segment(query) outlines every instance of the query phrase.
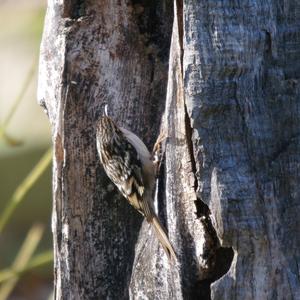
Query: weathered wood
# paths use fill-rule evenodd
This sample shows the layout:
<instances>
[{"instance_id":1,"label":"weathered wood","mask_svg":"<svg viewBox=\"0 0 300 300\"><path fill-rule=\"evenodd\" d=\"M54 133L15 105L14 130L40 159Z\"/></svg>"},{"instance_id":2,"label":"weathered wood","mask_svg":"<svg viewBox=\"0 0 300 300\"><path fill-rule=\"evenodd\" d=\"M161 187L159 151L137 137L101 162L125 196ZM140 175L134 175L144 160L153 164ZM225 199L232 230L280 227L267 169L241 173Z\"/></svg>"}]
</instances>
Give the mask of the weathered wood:
<instances>
[{"instance_id":1,"label":"weathered wood","mask_svg":"<svg viewBox=\"0 0 300 300\"><path fill-rule=\"evenodd\" d=\"M221 248L210 219L208 208L201 200L197 199L196 190L197 184L195 174L195 165L192 141L192 130L189 118L186 111L182 63L183 55L182 7L179 3L175 3L174 12L174 19L170 52L167 96L163 122L160 130L166 137L164 168L159 183L158 204L160 208L161 216L165 219L170 239L173 243L178 255L178 261L177 265L171 265L161 251L153 246L150 248L144 247L149 243L146 228L141 231L137 251L140 255L136 256L130 288L132 299L210 299L210 287L211 282L225 273L229 268L231 261L231 249L227 250ZM220 254L224 257L224 262L219 258ZM154 249L158 255L153 255Z\"/></svg>"},{"instance_id":2,"label":"weathered wood","mask_svg":"<svg viewBox=\"0 0 300 300\"><path fill-rule=\"evenodd\" d=\"M210 208L214 222L214 226L222 245L234 248L234 258L228 273L212 285L211 299L300 299L299 265L300 223L298 213L300 203L299 194L300 144L299 140L300 124L299 120L300 34L299 20L300 5L299 1L192 1L186 0L184 10L184 56L183 60L185 89L185 99L193 130L193 144L197 173L198 188L197 194Z\"/></svg>"},{"instance_id":3,"label":"weathered wood","mask_svg":"<svg viewBox=\"0 0 300 300\"><path fill-rule=\"evenodd\" d=\"M120 124L134 131L142 137L149 146L154 142L157 134L166 91L168 48L171 30L172 16L166 8L169 1L163 1L145 6L141 3L128 3L124 1L59 1L49 0L41 49L39 88L38 96L40 104L44 106L51 121L54 149L53 185L54 201L52 225L54 238L55 274L55 299L122 299L127 298L134 256L134 249L142 217L127 204L104 174L96 153L95 132L95 122L102 113L105 104L109 103L109 112Z\"/></svg>"},{"instance_id":4,"label":"weathered wood","mask_svg":"<svg viewBox=\"0 0 300 300\"><path fill-rule=\"evenodd\" d=\"M49 1L41 51L39 90L39 100L47 112L52 126L54 151L53 186L54 198L53 225L55 260L55 299L62 299L278 299L300 299L300 253L300 222L297 213L299 206L300 128L299 89L300 65L300 3L290 0L282 1L232 1L176 0L174 6L174 23L172 1L53 1ZM178 264L171 266L148 224L144 222L140 230L142 219L124 200L106 177L98 160L95 144L95 122L102 113L105 103L116 121L141 136L148 146L152 146L160 130L168 136L164 145L164 158L158 182L157 207L178 255Z\"/></svg>"}]
</instances>

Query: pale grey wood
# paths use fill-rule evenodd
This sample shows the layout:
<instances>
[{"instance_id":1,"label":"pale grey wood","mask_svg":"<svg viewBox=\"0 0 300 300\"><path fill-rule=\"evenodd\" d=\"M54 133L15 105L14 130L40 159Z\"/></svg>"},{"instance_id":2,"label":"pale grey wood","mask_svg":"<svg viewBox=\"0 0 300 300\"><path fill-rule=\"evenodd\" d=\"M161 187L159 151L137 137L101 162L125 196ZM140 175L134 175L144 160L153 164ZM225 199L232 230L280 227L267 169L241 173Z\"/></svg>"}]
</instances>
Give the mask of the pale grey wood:
<instances>
[{"instance_id":1,"label":"pale grey wood","mask_svg":"<svg viewBox=\"0 0 300 300\"><path fill-rule=\"evenodd\" d=\"M165 153L163 171L159 180L158 200L160 209L160 214L164 219L168 229L170 239L173 244L178 256L177 264L171 264L158 246L157 242L151 240L151 247L147 247L149 243L148 227L145 223L140 235L137 250L139 254L135 259L130 287L130 294L132 299L210 299L210 283L217 279L227 271L230 265L232 256L232 249L221 248L211 221L208 208L196 195L197 184L195 174L196 173L192 141L192 130L189 118L186 111L182 63L184 50L182 44L183 38L182 33L183 17L181 4L175 2L172 38L170 49L168 83L166 102L161 131L167 137L164 149Z\"/></svg>"},{"instance_id":2,"label":"pale grey wood","mask_svg":"<svg viewBox=\"0 0 300 300\"><path fill-rule=\"evenodd\" d=\"M192 1L186 0L184 8L184 56L183 60L186 104L193 129L193 141L198 183L197 195L208 205L211 211L216 231L222 245L234 248L234 258L227 274L212 284L211 291L211 299L300 299L300 278L299 274L300 252L299 186L300 148L299 138L300 128L300 86L299 82L300 72L300 1Z\"/></svg>"},{"instance_id":3,"label":"pale grey wood","mask_svg":"<svg viewBox=\"0 0 300 300\"><path fill-rule=\"evenodd\" d=\"M299 186L300 78L300 3L291 0L281 1L215 1L193 0L175 1L173 22L173 1L57 1L51 0L48 4L41 54L38 98L48 115L51 122L54 148L53 189L54 196L53 219L55 266L55 299L62 299L282 299L300 299L299 267L300 255ZM166 134L162 167L159 174L157 203L160 217L165 225L178 256L178 263L171 266L148 224L144 222L140 230L142 219L124 200L106 177L96 154L94 125L107 102L112 116L122 125L138 134L151 148L160 131Z\"/></svg>"}]
</instances>

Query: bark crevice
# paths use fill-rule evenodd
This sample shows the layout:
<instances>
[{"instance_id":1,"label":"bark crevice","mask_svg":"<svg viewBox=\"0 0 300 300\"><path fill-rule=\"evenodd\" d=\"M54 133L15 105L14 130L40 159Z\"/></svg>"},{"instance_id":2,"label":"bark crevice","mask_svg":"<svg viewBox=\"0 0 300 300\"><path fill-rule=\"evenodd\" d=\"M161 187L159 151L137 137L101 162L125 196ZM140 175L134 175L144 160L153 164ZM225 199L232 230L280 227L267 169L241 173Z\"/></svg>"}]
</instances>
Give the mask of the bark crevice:
<instances>
[{"instance_id":1,"label":"bark crevice","mask_svg":"<svg viewBox=\"0 0 300 300\"><path fill-rule=\"evenodd\" d=\"M299 216L299 134L300 56L297 50L300 40L298 24L300 8L298 2L287 0L283 6L274 1L256 1L254 5L245 2L168 0L156 1L140 0L118 1L49 0L41 49L38 99L51 121L54 147L53 172L53 212L55 299L98 299L102 298L135 299L251 299L300 298L299 274ZM118 193L105 176L96 153L94 126L106 103L119 125L129 129L141 137L147 146L154 143L165 107L163 128L169 137L158 188L160 217L168 231L170 240L178 254L178 268L171 267L147 222L141 223L141 218Z\"/></svg>"},{"instance_id":2,"label":"bark crevice","mask_svg":"<svg viewBox=\"0 0 300 300\"><path fill-rule=\"evenodd\" d=\"M204 231L204 236L206 239L204 242L204 251L202 258L207 261L209 268L206 272L205 279L198 280L192 290L192 295L195 297L200 297L201 299L210 300L211 298L211 294L210 285L228 272L232 263L234 254L232 248L221 247L220 242L215 229L210 218L211 212L207 204L201 199L198 197L194 202L196 209L196 218L202 223L202 227ZM198 183L196 174L198 171L194 153L193 136L193 130L184 95L186 94L183 93L185 119L186 142L189 153L191 166L194 177L194 185L195 195L198 195L197 191L198 189ZM179 42L181 49L181 58L180 56L182 74L182 78L184 78L183 69L183 59L184 55L183 40L183 12L182 1L177 1L177 5L178 29Z\"/></svg>"}]
</instances>

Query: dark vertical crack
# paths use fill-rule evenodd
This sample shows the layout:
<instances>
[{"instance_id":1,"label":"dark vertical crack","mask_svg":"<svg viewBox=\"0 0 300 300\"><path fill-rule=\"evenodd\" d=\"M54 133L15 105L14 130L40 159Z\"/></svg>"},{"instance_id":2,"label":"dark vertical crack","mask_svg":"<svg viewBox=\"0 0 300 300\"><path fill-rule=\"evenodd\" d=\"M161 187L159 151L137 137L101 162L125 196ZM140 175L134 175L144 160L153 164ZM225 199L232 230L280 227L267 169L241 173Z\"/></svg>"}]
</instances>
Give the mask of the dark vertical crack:
<instances>
[{"instance_id":1,"label":"dark vertical crack","mask_svg":"<svg viewBox=\"0 0 300 300\"><path fill-rule=\"evenodd\" d=\"M210 300L211 298L211 292L210 287L211 283L217 280L228 272L232 262L234 253L232 248L227 248L221 247L215 229L212 224L210 217L211 212L210 212L209 208L201 199L197 198L195 202L196 210L196 215L200 222L202 222L203 227L207 236L206 244L207 248L203 256L203 259L207 260L210 269L206 278L198 281L192 287L192 289L189 294L193 299ZM184 92L183 92L185 115L185 120L186 142L188 147L192 170L194 177L194 184L195 194L197 194L198 182L196 176L197 168L194 153L194 148L192 140L192 134L193 130L187 108ZM183 39L183 0L176 0L178 30L178 34L180 49L180 58L182 82L184 77L183 70L183 60L184 56Z\"/></svg>"},{"instance_id":2,"label":"dark vertical crack","mask_svg":"<svg viewBox=\"0 0 300 300\"><path fill-rule=\"evenodd\" d=\"M72 1L68 1L64 6L63 17L73 19L71 20L76 20L80 18L81 17L85 16L86 12L86 4L84 0L70 0Z\"/></svg>"},{"instance_id":3,"label":"dark vertical crack","mask_svg":"<svg viewBox=\"0 0 300 300\"><path fill-rule=\"evenodd\" d=\"M208 237L206 242L207 246L204 253L203 257L208 263L210 267L209 274L205 280L200 280L195 284L194 289L192 294L199 299L203 300L207 300L211 299L210 294L210 284L217 280L227 273L231 265L233 258L234 253L232 248L221 247L217 234L213 225L210 217L211 213L209 207L199 198L195 201L196 211L196 215L199 220L202 224ZM197 171L192 140L192 129L186 106L185 104L185 117L186 135L186 139L189 151L191 161L192 169L194 175L195 181L194 186L195 194L198 187L198 182L195 175Z\"/></svg>"}]
</instances>

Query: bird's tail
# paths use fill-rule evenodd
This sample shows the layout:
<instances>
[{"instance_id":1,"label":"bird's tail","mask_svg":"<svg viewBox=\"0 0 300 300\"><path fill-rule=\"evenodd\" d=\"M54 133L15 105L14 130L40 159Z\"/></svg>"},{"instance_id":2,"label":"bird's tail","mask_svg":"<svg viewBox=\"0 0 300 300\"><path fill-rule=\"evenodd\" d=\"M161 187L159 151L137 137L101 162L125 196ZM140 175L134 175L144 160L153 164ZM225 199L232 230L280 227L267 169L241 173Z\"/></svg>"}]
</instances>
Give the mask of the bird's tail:
<instances>
[{"instance_id":1,"label":"bird's tail","mask_svg":"<svg viewBox=\"0 0 300 300\"><path fill-rule=\"evenodd\" d=\"M171 261L176 261L177 259L177 257L173 248L171 244L164 228L156 216L155 215L151 221L155 230L156 235L165 251L168 257Z\"/></svg>"}]
</instances>

